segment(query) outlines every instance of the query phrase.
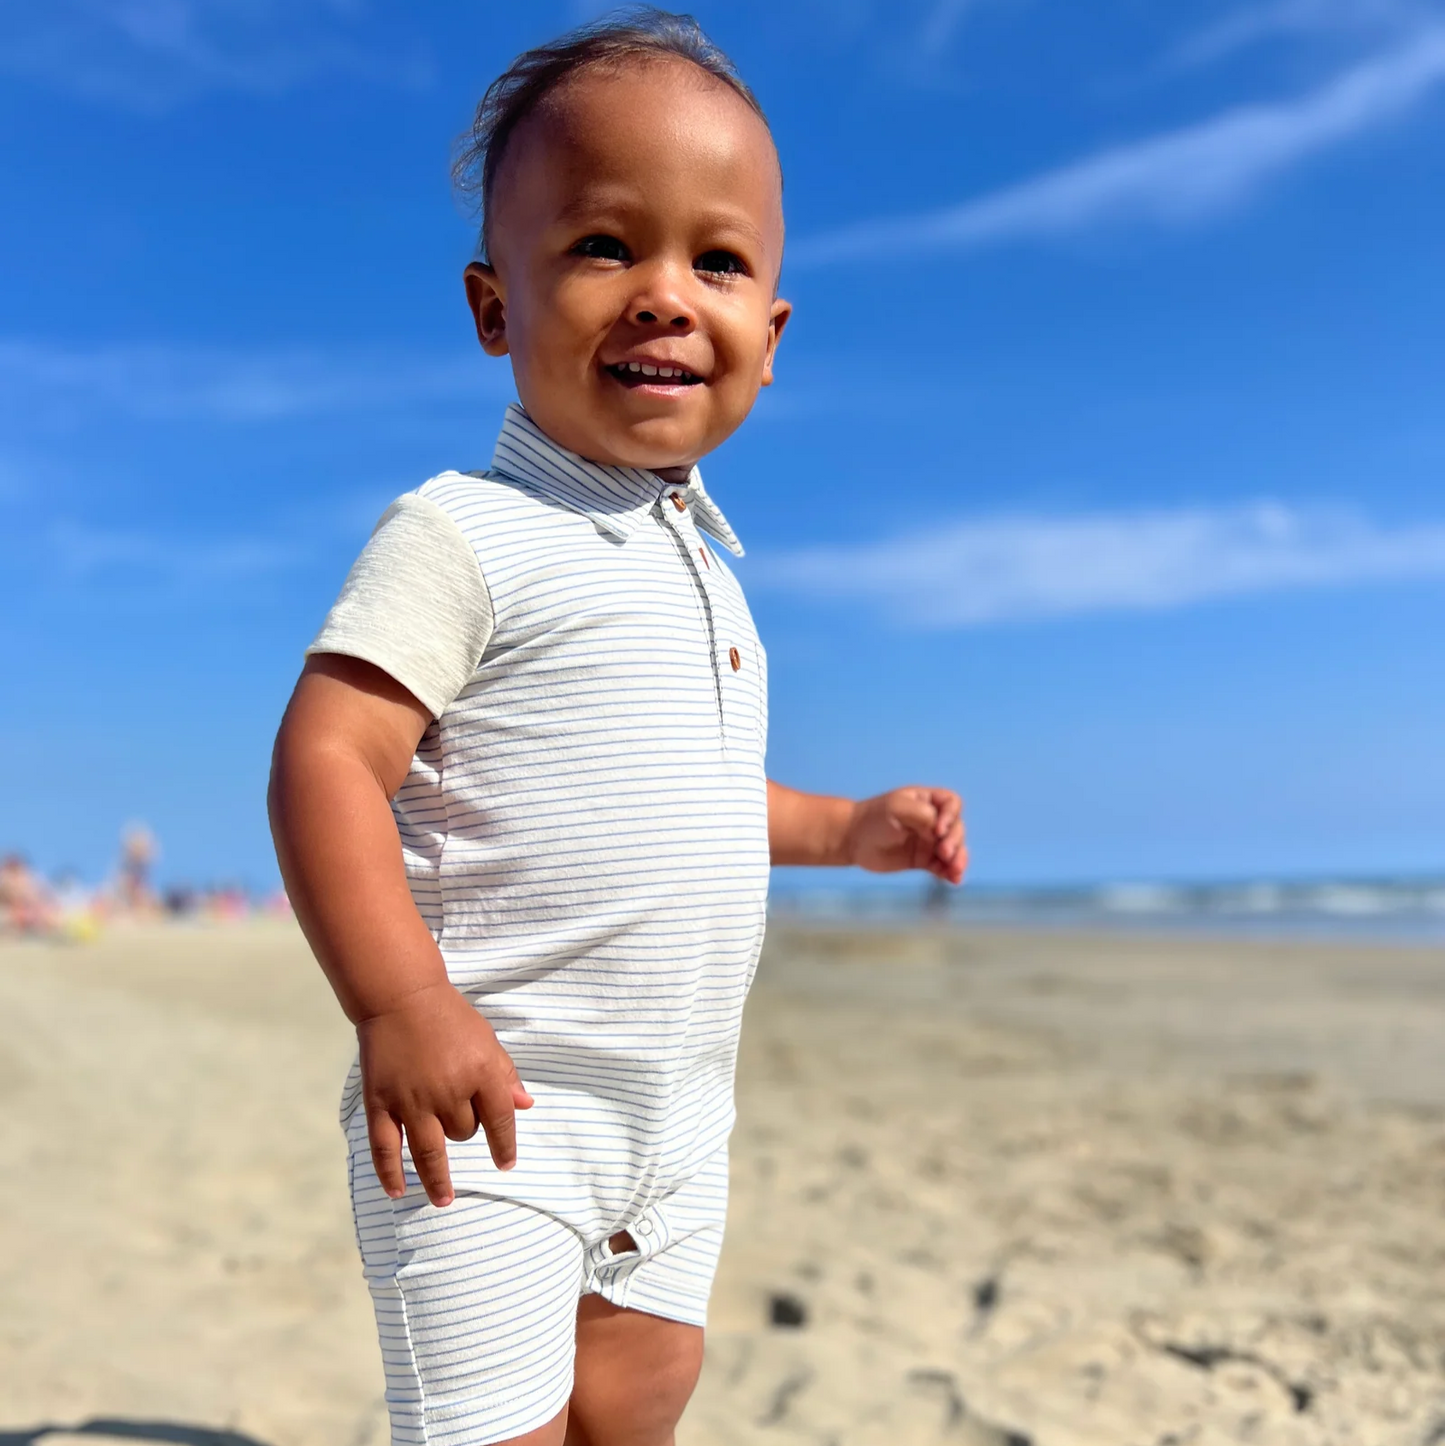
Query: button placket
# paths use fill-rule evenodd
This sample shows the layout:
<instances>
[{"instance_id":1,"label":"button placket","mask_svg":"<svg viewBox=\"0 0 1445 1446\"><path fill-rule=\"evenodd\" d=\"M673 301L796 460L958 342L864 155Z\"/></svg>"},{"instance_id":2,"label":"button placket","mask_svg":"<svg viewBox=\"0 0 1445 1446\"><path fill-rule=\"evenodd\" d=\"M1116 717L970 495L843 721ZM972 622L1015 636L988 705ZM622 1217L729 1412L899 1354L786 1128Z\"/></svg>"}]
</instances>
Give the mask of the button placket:
<instances>
[{"instance_id":1,"label":"button placket","mask_svg":"<svg viewBox=\"0 0 1445 1446\"><path fill-rule=\"evenodd\" d=\"M691 520L685 499L679 491L671 491L660 496L653 515L672 535L685 560L702 604L709 646L710 664L714 681L715 699L720 745L727 747L727 729L715 612L709 577L711 566L704 543ZM671 503L671 511L663 505L664 501Z\"/></svg>"}]
</instances>

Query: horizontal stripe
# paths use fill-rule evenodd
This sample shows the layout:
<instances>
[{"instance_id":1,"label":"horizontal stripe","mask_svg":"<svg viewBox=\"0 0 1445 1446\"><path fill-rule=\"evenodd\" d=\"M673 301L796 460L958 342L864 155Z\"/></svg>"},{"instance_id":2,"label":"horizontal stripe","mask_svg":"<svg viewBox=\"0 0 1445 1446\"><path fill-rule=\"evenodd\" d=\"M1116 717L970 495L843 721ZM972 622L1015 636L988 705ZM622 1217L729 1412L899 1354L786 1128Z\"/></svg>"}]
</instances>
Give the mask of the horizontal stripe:
<instances>
[{"instance_id":1,"label":"horizontal stripe","mask_svg":"<svg viewBox=\"0 0 1445 1446\"><path fill-rule=\"evenodd\" d=\"M493 1023L538 1102L519 1117L519 1165L501 1178L481 1138L449 1146L456 1187L501 1191L590 1237L625 1210L676 1188L722 1147L731 1126L733 1069L740 1016L761 945L768 878L766 783L766 658L738 582L712 543L742 551L697 474L675 486L644 470L598 466L556 446L516 407L510 409L489 472L435 477L416 494L447 517L475 553L493 616L480 663L425 733L394 806L413 898L440 945L451 977ZM348 1117L357 1104L359 1079L354 1069L343 1106ZM408 639L407 656L422 651L425 639Z\"/></svg>"},{"instance_id":2,"label":"horizontal stripe","mask_svg":"<svg viewBox=\"0 0 1445 1446\"><path fill-rule=\"evenodd\" d=\"M536 1429L555 1417L571 1394L577 1305L582 1294L597 1294L619 1306L703 1327L727 1211L727 1162L725 1149L705 1159L686 1185L604 1224L602 1236L585 1237L555 1216L491 1194L462 1191L447 1209L432 1208L409 1168L407 1196L394 1201L384 1194L366 1156L364 1129L353 1129L350 1162L354 1219L378 1327L394 1446L487 1446ZM623 1228L632 1233L637 1249L614 1255L606 1237Z\"/></svg>"}]
</instances>

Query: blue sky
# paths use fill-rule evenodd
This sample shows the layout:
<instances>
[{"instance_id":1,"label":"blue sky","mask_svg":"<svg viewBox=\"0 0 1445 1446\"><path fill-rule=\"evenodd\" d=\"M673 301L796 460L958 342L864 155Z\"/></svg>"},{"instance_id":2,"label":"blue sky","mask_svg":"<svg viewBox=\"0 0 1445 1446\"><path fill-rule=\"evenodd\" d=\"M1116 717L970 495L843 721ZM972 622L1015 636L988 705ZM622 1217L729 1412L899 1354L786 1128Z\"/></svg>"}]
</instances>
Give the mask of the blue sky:
<instances>
[{"instance_id":1,"label":"blue sky","mask_svg":"<svg viewBox=\"0 0 1445 1446\"><path fill-rule=\"evenodd\" d=\"M704 473L750 550L740 568L773 662L771 772L804 787L863 793L906 780L951 782L967 795L979 882L1430 870L1445 867L1445 422L1439 340L1445 329L1445 5L1407 0L891 0L736 0L695 9L762 96L785 159L790 247L783 288L797 306L773 391ZM261 803L270 739L306 643L381 507L437 470L484 466L510 380L474 348L459 283L472 228L447 191L448 148L485 84L514 53L599 7L334 0L0 0L0 640L0 843L25 846L41 865L102 873L126 818L151 821L172 877L274 879Z\"/></svg>"}]
</instances>

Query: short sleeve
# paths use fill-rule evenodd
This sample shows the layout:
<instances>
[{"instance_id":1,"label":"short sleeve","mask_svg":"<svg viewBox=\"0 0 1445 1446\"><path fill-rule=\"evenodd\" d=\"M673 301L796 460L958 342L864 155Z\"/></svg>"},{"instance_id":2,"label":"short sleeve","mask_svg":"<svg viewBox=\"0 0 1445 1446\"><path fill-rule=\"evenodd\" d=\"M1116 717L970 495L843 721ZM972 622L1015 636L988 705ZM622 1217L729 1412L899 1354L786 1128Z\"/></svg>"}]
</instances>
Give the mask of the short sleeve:
<instances>
[{"instance_id":1,"label":"short sleeve","mask_svg":"<svg viewBox=\"0 0 1445 1446\"><path fill-rule=\"evenodd\" d=\"M350 572L321 629L305 652L340 654L372 663L402 684L437 717L451 704L474 673L492 633L494 609L475 551L450 516L431 499L408 493L389 507Z\"/></svg>"}]
</instances>

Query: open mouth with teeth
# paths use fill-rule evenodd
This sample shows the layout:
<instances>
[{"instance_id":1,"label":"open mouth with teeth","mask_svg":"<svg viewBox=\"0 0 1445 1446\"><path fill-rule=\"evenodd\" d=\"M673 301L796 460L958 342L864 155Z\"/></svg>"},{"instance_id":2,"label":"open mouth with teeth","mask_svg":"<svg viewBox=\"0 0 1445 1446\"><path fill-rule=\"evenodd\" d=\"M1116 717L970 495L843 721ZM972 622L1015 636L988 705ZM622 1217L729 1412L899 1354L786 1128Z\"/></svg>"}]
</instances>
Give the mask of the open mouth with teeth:
<instances>
[{"instance_id":1,"label":"open mouth with teeth","mask_svg":"<svg viewBox=\"0 0 1445 1446\"><path fill-rule=\"evenodd\" d=\"M642 362L632 361L606 365L607 373L626 386L654 385L689 386L701 384L702 378L679 367Z\"/></svg>"}]
</instances>

